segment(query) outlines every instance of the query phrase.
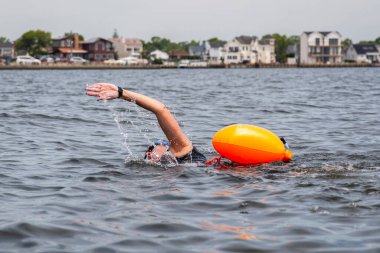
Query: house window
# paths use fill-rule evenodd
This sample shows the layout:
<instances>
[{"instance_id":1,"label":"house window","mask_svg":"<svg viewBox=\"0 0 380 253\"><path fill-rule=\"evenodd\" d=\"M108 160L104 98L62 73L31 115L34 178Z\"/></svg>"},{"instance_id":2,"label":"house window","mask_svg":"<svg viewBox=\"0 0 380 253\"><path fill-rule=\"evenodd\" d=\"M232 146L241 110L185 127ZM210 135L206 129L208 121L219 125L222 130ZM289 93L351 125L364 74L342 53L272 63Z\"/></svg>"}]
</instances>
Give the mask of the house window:
<instances>
[{"instance_id":1,"label":"house window","mask_svg":"<svg viewBox=\"0 0 380 253\"><path fill-rule=\"evenodd\" d=\"M239 47L229 47L229 52L239 52Z\"/></svg>"},{"instance_id":2,"label":"house window","mask_svg":"<svg viewBox=\"0 0 380 253\"><path fill-rule=\"evenodd\" d=\"M316 38L315 42L316 46L319 46L320 44L320 38Z\"/></svg>"},{"instance_id":3,"label":"house window","mask_svg":"<svg viewBox=\"0 0 380 253\"><path fill-rule=\"evenodd\" d=\"M335 39L329 39L329 45L332 46L337 46L338 44L338 39L334 38Z\"/></svg>"},{"instance_id":4,"label":"house window","mask_svg":"<svg viewBox=\"0 0 380 253\"><path fill-rule=\"evenodd\" d=\"M331 54L335 54L334 55L338 54L338 48L334 47L333 47L329 50L331 50Z\"/></svg>"},{"instance_id":5,"label":"house window","mask_svg":"<svg viewBox=\"0 0 380 253\"><path fill-rule=\"evenodd\" d=\"M104 47L103 43L97 43L96 46L97 50L96 48L97 51L102 51Z\"/></svg>"}]
</instances>

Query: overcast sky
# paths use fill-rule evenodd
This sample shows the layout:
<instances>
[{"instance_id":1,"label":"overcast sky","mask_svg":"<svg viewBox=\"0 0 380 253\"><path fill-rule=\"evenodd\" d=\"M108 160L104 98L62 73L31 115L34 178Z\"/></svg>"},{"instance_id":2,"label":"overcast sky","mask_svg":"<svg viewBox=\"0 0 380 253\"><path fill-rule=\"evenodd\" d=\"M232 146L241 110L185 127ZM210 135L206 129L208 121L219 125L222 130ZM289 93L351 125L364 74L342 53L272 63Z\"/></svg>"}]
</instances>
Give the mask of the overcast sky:
<instances>
[{"instance_id":1,"label":"overcast sky","mask_svg":"<svg viewBox=\"0 0 380 253\"><path fill-rule=\"evenodd\" d=\"M277 33L289 35L298 35L305 31L326 31L335 30L340 32L344 38L350 38L357 42L361 40L372 40L380 36L380 0L133 0L62 0L0 0L1 5L0 24L0 35L15 40L28 30L41 29L51 32L53 37L58 37L69 31L78 32L86 38L97 37L110 38L115 28L119 35L125 37L134 37L147 40L154 36L166 37L174 41L200 40L215 37L227 40L240 35L253 35L260 36L270 33Z\"/></svg>"}]
</instances>

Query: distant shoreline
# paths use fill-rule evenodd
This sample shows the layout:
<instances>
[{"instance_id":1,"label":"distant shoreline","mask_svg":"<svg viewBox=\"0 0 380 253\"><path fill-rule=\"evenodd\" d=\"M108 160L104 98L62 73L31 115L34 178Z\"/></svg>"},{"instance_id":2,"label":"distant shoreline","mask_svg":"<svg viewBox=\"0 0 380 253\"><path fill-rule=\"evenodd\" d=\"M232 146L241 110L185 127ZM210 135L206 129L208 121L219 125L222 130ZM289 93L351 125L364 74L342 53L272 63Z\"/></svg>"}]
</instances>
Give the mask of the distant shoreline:
<instances>
[{"instance_id":1,"label":"distant shoreline","mask_svg":"<svg viewBox=\"0 0 380 253\"><path fill-rule=\"evenodd\" d=\"M169 65L118 65L96 64L64 64L66 65L58 64L52 64L30 65L6 65L2 64L4 65L0 65L0 70L93 70L108 69L112 70L137 69L177 69L177 66ZM292 64L235 64L231 65L217 64L214 65L212 64L205 67L195 66L188 66L183 69L237 69L260 68L347 68L380 67L380 64L366 64L346 63L343 64L302 64L298 65Z\"/></svg>"}]
</instances>

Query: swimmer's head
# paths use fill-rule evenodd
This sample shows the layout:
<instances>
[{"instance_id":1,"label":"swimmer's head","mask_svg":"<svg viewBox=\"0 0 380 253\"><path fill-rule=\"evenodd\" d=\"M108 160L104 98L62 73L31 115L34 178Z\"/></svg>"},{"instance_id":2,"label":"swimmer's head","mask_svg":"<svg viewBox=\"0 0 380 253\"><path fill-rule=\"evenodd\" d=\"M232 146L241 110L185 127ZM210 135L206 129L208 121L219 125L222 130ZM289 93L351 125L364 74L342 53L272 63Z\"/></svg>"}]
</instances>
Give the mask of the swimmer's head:
<instances>
[{"instance_id":1,"label":"swimmer's head","mask_svg":"<svg viewBox=\"0 0 380 253\"><path fill-rule=\"evenodd\" d=\"M169 148L169 142L164 140L162 141L155 141L153 145L150 145L145 153L144 159L147 159L154 162L159 162L168 150Z\"/></svg>"}]
</instances>

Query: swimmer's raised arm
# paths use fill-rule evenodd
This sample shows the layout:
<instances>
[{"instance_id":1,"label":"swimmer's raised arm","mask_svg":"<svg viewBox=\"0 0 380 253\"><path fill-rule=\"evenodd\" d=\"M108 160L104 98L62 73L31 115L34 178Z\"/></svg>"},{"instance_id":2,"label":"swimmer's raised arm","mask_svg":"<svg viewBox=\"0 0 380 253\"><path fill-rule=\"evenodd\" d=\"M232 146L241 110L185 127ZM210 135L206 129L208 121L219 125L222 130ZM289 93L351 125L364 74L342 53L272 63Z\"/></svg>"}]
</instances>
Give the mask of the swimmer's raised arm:
<instances>
[{"instance_id":1,"label":"swimmer's raised arm","mask_svg":"<svg viewBox=\"0 0 380 253\"><path fill-rule=\"evenodd\" d=\"M154 99L144 95L138 93L123 89L121 93L121 98L131 102L134 102L141 107L154 113L156 116L161 128L168 139L170 143L170 150L176 158L186 154L192 150L192 144L186 136L182 131L178 123L167 107L162 103ZM117 86L113 84L107 83L99 83L88 86L86 89L89 96L95 96L102 100L110 100L114 99L119 98L119 91Z\"/></svg>"}]
</instances>

